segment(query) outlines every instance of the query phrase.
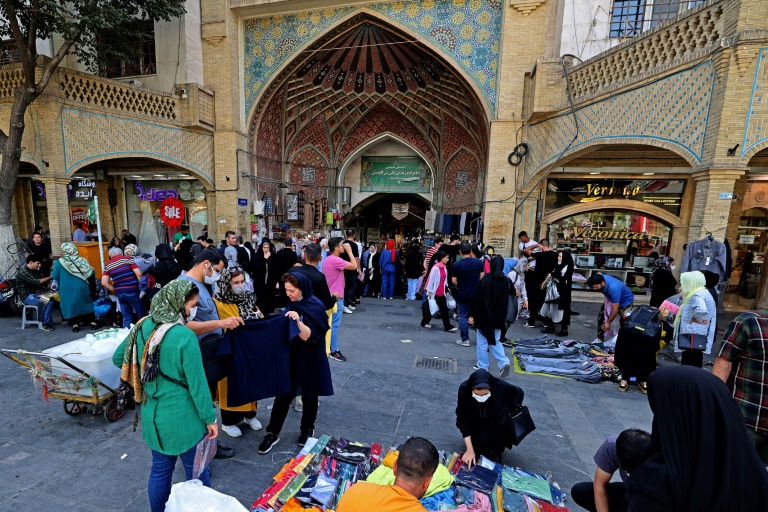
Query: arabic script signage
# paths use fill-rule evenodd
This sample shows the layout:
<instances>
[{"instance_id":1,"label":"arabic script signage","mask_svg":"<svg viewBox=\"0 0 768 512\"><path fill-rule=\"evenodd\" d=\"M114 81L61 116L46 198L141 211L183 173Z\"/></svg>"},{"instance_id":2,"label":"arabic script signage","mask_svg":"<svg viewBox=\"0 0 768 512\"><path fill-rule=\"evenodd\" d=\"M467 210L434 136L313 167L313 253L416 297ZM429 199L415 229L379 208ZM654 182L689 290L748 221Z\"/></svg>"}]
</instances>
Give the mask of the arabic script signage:
<instances>
[{"instance_id":1,"label":"arabic script signage","mask_svg":"<svg viewBox=\"0 0 768 512\"><path fill-rule=\"evenodd\" d=\"M400 157L370 156L372 157L362 157L361 187L360 192L395 192L418 193L428 193L430 189L429 177L425 163L420 157Z\"/></svg>"}]
</instances>

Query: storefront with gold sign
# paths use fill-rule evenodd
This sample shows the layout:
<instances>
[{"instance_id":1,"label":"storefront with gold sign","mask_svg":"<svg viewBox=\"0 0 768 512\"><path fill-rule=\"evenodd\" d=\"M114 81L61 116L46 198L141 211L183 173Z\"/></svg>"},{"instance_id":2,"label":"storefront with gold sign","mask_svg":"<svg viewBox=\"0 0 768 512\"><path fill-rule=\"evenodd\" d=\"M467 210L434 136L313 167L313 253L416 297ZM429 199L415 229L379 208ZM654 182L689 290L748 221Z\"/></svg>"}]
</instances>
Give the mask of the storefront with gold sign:
<instances>
[{"instance_id":1,"label":"storefront with gold sign","mask_svg":"<svg viewBox=\"0 0 768 512\"><path fill-rule=\"evenodd\" d=\"M557 251L570 250L575 262L574 289L586 289L586 279L596 272L614 276L627 284L635 294L647 293L656 258L670 255L673 227L681 225L680 215L686 179L630 179L552 178L547 181L540 234L550 239Z\"/></svg>"}]
</instances>

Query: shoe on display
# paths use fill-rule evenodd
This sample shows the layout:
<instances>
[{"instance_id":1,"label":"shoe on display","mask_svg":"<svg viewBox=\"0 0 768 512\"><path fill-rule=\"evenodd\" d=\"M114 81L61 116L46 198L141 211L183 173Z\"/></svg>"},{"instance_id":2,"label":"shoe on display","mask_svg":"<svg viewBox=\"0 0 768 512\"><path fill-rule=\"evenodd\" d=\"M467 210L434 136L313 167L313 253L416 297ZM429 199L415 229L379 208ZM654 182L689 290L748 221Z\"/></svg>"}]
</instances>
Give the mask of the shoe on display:
<instances>
[{"instance_id":1,"label":"shoe on display","mask_svg":"<svg viewBox=\"0 0 768 512\"><path fill-rule=\"evenodd\" d=\"M242 432L240 428L236 425L230 425L232 426L224 425L222 423L221 429L222 431L231 437L235 437L234 438L242 436Z\"/></svg>"},{"instance_id":2,"label":"shoe on display","mask_svg":"<svg viewBox=\"0 0 768 512\"><path fill-rule=\"evenodd\" d=\"M234 457L235 450L231 448L223 446L217 441L217 450L214 458L219 459L228 459Z\"/></svg>"},{"instance_id":3,"label":"shoe on display","mask_svg":"<svg viewBox=\"0 0 768 512\"><path fill-rule=\"evenodd\" d=\"M306 430L302 430L297 440L297 445L301 446L305 445L309 437L313 437L314 433L314 429L310 429Z\"/></svg>"},{"instance_id":4,"label":"shoe on display","mask_svg":"<svg viewBox=\"0 0 768 512\"><path fill-rule=\"evenodd\" d=\"M303 412L303 401L301 396L300 395L296 397L294 405L294 408L296 412Z\"/></svg>"},{"instance_id":5,"label":"shoe on display","mask_svg":"<svg viewBox=\"0 0 768 512\"><path fill-rule=\"evenodd\" d=\"M344 313L349 314L353 314L354 312L353 310L348 307L345 306L343 310Z\"/></svg>"},{"instance_id":6,"label":"shoe on display","mask_svg":"<svg viewBox=\"0 0 768 512\"><path fill-rule=\"evenodd\" d=\"M274 434L268 431L259 446L259 450L258 450L260 454L265 454L269 452L280 440L279 436Z\"/></svg>"},{"instance_id":7,"label":"shoe on display","mask_svg":"<svg viewBox=\"0 0 768 512\"><path fill-rule=\"evenodd\" d=\"M260 431L263 427L260 421L255 417L254 418L248 419L244 419L245 423L250 426L250 428L256 431Z\"/></svg>"},{"instance_id":8,"label":"shoe on display","mask_svg":"<svg viewBox=\"0 0 768 512\"><path fill-rule=\"evenodd\" d=\"M330 356L333 359L340 362L344 362L348 360L347 359L339 350L336 351L331 353Z\"/></svg>"},{"instance_id":9,"label":"shoe on display","mask_svg":"<svg viewBox=\"0 0 768 512\"><path fill-rule=\"evenodd\" d=\"M499 374L500 378L505 378L509 375L510 371L510 365L511 364L507 363L501 369Z\"/></svg>"},{"instance_id":10,"label":"shoe on display","mask_svg":"<svg viewBox=\"0 0 768 512\"><path fill-rule=\"evenodd\" d=\"M468 340L462 340L460 339L456 341L456 344L461 346L468 347L470 346L470 341Z\"/></svg>"}]
</instances>

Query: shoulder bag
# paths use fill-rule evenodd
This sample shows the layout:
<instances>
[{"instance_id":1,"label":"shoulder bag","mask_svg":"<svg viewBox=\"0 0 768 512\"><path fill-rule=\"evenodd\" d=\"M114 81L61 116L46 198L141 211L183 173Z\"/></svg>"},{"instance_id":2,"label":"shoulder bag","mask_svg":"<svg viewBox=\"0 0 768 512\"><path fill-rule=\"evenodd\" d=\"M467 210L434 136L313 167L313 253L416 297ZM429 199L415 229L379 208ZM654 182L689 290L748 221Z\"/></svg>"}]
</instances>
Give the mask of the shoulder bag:
<instances>
[{"instance_id":1,"label":"shoulder bag","mask_svg":"<svg viewBox=\"0 0 768 512\"><path fill-rule=\"evenodd\" d=\"M710 322L707 330L707 334L678 333L677 347L681 350L696 350L703 351L707 349L708 335L712 323Z\"/></svg>"},{"instance_id":2,"label":"shoulder bag","mask_svg":"<svg viewBox=\"0 0 768 512\"><path fill-rule=\"evenodd\" d=\"M536 429L535 425L530 414L528 407L523 405L515 404L512 410L508 413L509 441L512 445L517 446L525 437Z\"/></svg>"}]
</instances>

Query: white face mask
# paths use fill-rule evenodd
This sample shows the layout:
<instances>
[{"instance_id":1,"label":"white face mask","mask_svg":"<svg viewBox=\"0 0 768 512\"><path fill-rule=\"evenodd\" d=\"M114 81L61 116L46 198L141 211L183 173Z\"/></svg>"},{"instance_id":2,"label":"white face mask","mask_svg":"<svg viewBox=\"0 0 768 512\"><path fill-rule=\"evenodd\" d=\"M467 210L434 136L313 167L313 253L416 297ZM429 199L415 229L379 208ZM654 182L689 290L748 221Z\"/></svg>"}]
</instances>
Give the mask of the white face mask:
<instances>
[{"instance_id":1,"label":"white face mask","mask_svg":"<svg viewBox=\"0 0 768 512\"><path fill-rule=\"evenodd\" d=\"M213 284L220 279L221 275L222 274L214 269L212 274L211 276L205 275L204 276L204 280L205 284Z\"/></svg>"},{"instance_id":2,"label":"white face mask","mask_svg":"<svg viewBox=\"0 0 768 512\"><path fill-rule=\"evenodd\" d=\"M232 289L233 293L238 295L243 294L247 291L246 290L244 283L239 285L232 285Z\"/></svg>"},{"instance_id":3,"label":"white face mask","mask_svg":"<svg viewBox=\"0 0 768 512\"><path fill-rule=\"evenodd\" d=\"M484 395L480 395L473 392L472 395L475 400L481 403L485 402L490 398L491 394L490 392Z\"/></svg>"},{"instance_id":4,"label":"white face mask","mask_svg":"<svg viewBox=\"0 0 768 512\"><path fill-rule=\"evenodd\" d=\"M196 305L195 307L189 308L189 313L186 318L186 322L193 320L196 315L197 309L198 309Z\"/></svg>"},{"instance_id":5,"label":"white face mask","mask_svg":"<svg viewBox=\"0 0 768 512\"><path fill-rule=\"evenodd\" d=\"M675 269L675 265L671 265L670 268L670 270L674 270Z\"/></svg>"}]
</instances>

